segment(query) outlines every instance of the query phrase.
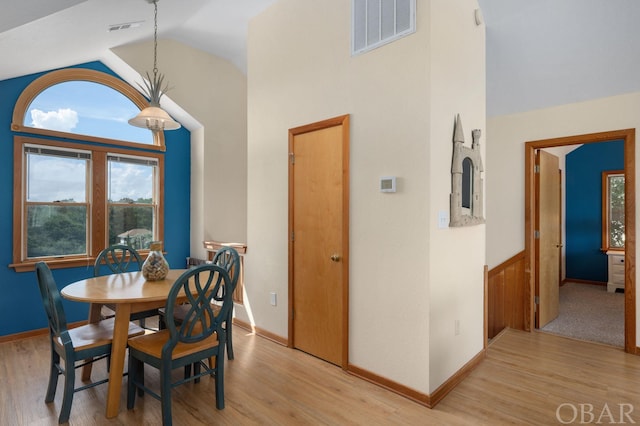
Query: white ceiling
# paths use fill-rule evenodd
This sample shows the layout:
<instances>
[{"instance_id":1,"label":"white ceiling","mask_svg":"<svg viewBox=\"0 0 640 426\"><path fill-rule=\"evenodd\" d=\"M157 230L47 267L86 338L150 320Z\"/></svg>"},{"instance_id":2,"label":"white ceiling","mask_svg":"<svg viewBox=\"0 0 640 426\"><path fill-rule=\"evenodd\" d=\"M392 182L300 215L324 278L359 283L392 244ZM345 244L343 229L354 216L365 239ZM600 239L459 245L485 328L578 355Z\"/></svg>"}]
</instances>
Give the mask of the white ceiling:
<instances>
[{"instance_id":1,"label":"white ceiling","mask_svg":"<svg viewBox=\"0 0 640 426\"><path fill-rule=\"evenodd\" d=\"M153 5L146 0L0 0L0 55L2 62L0 69L0 80L50 69L101 59L106 56L110 48L153 38ZM248 21L276 0L158 0L158 37L174 39L202 50L215 54L232 62L242 70L246 70L246 35ZM141 23L127 30L107 31L111 26L123 23ZM165 58L158 58L160 67Z\"/></svg>"},{"instance_id":2,"label":"white ceiling","mask_svg":"<svg viewBox=\"0 0 640 426\"><path fill-rule=\"evenodd\" d=\"M626 93L640 90L640 0L478 0L486 22L487 58L487 113L491 116L507 114Z\"/></svg>"},{"instance_id":3,"label":"white ceiling","mask_svg":"<svg viewBox=\"0 0 640 426\"><path fill-rule=\"evenodd\" d=\"M487 30L487 111L489 116L506 114L640 90L640 0L479 0ZM2 11L0 15L0 80L104 58L108 56L110 48L128 43L151 39L153 34L153 6L146 0L0 0ZM159 38L171 38L227 59L246 73L246 31L248 21L277 0L160 0L158 4ZM140 22L139 26L124 30L109 32L108 28L113 24ZM160 68L166 58L159 58ZM423 0L416 0L420 8Z\"/></svg>"}]
</instances>

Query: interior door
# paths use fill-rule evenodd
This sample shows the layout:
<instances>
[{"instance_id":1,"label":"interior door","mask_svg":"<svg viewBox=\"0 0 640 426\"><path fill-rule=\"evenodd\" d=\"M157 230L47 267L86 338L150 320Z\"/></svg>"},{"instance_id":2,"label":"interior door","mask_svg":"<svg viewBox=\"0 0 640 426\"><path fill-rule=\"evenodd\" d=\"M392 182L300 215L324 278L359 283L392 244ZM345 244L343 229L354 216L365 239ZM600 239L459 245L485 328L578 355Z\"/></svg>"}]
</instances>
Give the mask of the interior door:
<instances>
[{"instance_id":1,"label":"interior door","mask_svg":"<svg viewBox=\"0 0 640 426\"><path fill-rule=\"evenodd\" d=\"M538 149L536 156L537 171L536 176L536 235L536 298L537 302L536 313L536 325L540 329L559 315L559 285L560 269L559 271L561 245L560 214L561 210L560 199L560 178L558 157Z\"/></svg>"},{"instance_id":2,"label":"interior door","mask_svg":"<svg viewBox=\"0 0 640 426\"><path fill-rule=\"evenodd\" d=\"M289 178L290 232L289 260L290 270L290 318L289 327L290 345L346 369L348 341L347 336L348 310L348 115L334 119L290 130L289 144L291 157Z\"/></svg>"}]
</instances>

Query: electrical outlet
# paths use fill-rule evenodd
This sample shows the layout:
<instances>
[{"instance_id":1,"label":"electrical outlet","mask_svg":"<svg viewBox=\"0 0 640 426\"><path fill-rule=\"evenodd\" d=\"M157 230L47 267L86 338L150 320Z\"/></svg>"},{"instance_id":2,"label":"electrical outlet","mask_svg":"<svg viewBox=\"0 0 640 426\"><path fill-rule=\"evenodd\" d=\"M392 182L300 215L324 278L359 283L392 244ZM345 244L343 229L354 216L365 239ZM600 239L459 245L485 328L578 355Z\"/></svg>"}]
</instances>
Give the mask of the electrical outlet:
<instances>
[{"instance_id":1,"label":"electrical outlet","mask_svg":"<svg viewBox=\"0 0 640 426\"><path fill-rule=\"evenodd\" d=\"M273 292L271 292L270 295L270 303L272 306L276 306L277 304L277 293Z\"/></svg>"}]
</instances>

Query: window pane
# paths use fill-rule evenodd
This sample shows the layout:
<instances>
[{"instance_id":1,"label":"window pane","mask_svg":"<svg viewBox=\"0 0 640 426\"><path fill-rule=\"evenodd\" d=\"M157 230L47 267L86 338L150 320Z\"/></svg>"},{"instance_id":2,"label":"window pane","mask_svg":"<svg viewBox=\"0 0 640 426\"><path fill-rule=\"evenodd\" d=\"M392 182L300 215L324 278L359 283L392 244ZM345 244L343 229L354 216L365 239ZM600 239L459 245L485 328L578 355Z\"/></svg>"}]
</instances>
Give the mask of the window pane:
<instances>
[{"instance_id":1,"label":"window pane","mask_svg":"<svg viewBox=\"0 0 640 426\"><path fill-rule=\"evenodd\" d=\"M32 205L27 207L27 258L46 256L79 255L86 254L87 250L87 209L86 205L78 206Z\"/></svg>"},{"instance_id":2,"label":"window pane","mask_svg":"<svg viewBox=\"0 0 640 426\"><path fill-rule=\"evenodd\" d=\"M609 177L609 247L622 248L625 246L625 229L624 186L625 181L624 176L616 175Z\"/></svg>"},{"instance_id":3,"label":"window pane","mask_svg":"<svg viewBox=\"0 0 640 426\"><path fill-rule=\"evenodd\" d=\"M138 250L148 248L151 241L153 241L154 206L142 206L138 205L128 206L112 206L109 207L109 244L124 244L132 247Z\"/></svg>"},{"instance_id":4,"label":"window pane","mask_svg":"<svg viewBox=\"0 0 640 426\"><path fill-rule=\"evenodd\" d=\"M128 120L138 114L140 110L131 100L117 90L99 83L78 80L59 83L51 86L40 93L29 106L25 115L25 126L48 129L58 131L149 144L153 144L153 135L149 130L135 127L128 124Z\"/></svg>"},{"instance_id":5,"label":"window pane","mask_svg":"<svg viewBox=\"0 0 640 426\"><path fill-rule=\"evenodd\" d=\"M155 173L155 165L139 164L132 162L109 160L108 170L109 176L109 202L118 203L153 204L154 185Z\"/></svg>"},{"instance_id":6,"label":"window pane","mask_svg":"<svg viewBox=\"0 0 640 426\"><path fill-rule=\"evenodd\" d=\"M87 199L86 181L88 160L83 158L70 158L57 155L45 155L37 153L26 152L27 175L26 180L27 188L26 195L27 201L36 202L48 202L59 201L84 203Z\"/></svg>"}]
</instances>

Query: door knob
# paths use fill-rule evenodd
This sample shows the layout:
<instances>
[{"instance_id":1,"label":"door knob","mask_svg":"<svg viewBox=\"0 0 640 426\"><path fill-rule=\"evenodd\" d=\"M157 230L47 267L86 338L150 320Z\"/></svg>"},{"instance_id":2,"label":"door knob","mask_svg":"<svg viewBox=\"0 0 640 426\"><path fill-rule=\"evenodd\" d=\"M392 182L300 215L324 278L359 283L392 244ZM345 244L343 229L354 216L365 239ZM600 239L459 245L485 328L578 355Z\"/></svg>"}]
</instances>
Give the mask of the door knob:
<instances>
[{"instance_id":1,"label":"door knob","mask_svg":"<svg viewBox=\"0 0 640 426\"><path fill-rule=\"evenodd\" d=\"M330 259L335 262L339 262L340 260L340 256L336 253L335 253L330 256Z\"/></svg>"}]
</instances>

